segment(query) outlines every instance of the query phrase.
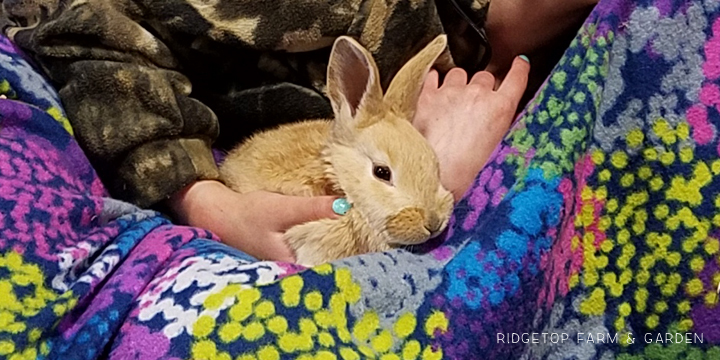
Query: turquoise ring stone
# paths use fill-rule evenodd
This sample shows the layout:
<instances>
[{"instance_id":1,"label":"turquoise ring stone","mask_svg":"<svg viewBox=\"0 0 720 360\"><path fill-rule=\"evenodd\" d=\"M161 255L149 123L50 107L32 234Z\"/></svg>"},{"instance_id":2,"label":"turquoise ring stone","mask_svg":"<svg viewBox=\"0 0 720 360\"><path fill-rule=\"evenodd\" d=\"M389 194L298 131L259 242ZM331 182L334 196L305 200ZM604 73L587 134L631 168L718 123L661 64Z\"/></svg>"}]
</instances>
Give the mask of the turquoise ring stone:
<instances>
[{"instance_id":1,"label":"turquoise ring stone","mask_svg":"<svg viewBox=\"0 0 720 360\"><path fill-rule=\"evenodd\" d=\"M332 204L332 208L335 213L339 215L345 215L347 212L352 206L345 198L339 198L335 200L334 200Z\"/></svg>"}]
</instances>

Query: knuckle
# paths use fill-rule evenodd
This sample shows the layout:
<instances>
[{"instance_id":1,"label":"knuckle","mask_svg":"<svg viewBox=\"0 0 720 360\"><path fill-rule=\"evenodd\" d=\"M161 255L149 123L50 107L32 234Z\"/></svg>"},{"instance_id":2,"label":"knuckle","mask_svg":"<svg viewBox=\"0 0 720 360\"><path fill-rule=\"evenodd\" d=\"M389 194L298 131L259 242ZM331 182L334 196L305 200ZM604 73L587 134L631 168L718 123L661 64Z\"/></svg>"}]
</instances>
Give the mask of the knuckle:
<instances>
[{"instance_id":1,"label":"knuckle","mask_svg":"<svg viewBox=\"0 0 720 360\"><path fill-rule=\"evenodd\" d=\"M506 97L503 97L495 103L499 111L503 113L514 113L515 109L514 108L514 101Z\"/></svg>"},{"instance_id":2,"label":"knuckle","mask_svg":"<svg viewBox=\"0 0 720 360\"><path fill-rule=\"evenodd\" d=\"M483 94L484 90L485 90L483 86L479 84L471 83L473 84L468 85L468 92L467 90L468 95L472 98L476 98L478 96Z\"/></svg>"},{"instance_id":3,"label":"knuckle","mask_svg":"<svg viewBox=\"0 0 720 360\"><path fill-rule=\"evenodd\" d=\"M319 219L323 217L324 213L325 201L313 201L313 204L311 208L311 213L312 219Z\"/></svg>"},{"instance_id":4,"label":"knuckle","mask_svg":"<svg viewBox=\"0 0 720 360\"><path fill-rule=\"evenodd\" d=\"M433 100L434 96L436 96L436 89L427 89L423 91L419 95L418 99L418 103L424 103Z\"/></svg>"}]
</instances>

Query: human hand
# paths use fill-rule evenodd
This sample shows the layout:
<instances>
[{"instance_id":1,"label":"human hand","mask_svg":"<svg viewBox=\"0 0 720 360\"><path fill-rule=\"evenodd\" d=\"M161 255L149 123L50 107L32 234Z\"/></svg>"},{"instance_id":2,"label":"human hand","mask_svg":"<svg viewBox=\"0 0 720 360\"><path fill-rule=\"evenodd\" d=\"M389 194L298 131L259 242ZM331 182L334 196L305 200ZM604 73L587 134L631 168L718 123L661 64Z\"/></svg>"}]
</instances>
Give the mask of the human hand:
<instances>
[{"instance_id":1,"label":"human hand","mask_svg":"<svg viewBox=\"0 0 720 360\"><path fill-rule=\"evenodd\" d=\"M339 216L332 211L332 203L335 197L330 196L308 197L289 196L263 191L257 191L245 194L239 194L218 181L199 181L189 186L172 198L169 205L173 209L180 221L188 225L202 228L212 231L225 243L259 259L295 263L295 255L283 240L283 233L294 225L323 218L334 218Z\"/></svg>"},{"instance_id":2,"label":"human hand","mask_svg":"<svg viewBox=\"0 0 720 360\"><path fill-rule=\"evenodd\" d=\"M468 83L466 72L460 68L454 68L447 73L442 85L438 87L439 76L435 69L428 74L422 90L413 124L425 137L438 156L442 184L453 193L456 202L460 200L474 180L477 174L484 166L490 156L507 132L515 116L517 108L527 86L530 64L518 56L500 86L495 90L495 78L491 73L484 71L476 73Z\"/></svg>"}]
</instances>

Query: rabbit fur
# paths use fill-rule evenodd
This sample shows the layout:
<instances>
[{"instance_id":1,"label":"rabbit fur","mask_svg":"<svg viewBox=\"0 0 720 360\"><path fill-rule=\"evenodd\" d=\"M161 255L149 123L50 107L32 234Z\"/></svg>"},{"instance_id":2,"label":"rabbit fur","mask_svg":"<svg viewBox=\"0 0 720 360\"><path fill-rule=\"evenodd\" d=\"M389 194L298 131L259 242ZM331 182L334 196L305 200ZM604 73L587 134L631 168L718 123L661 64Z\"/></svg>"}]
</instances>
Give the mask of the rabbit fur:
<instances>
[{"instance_id":1,"label":"rabbit fur","mask_svg":"<svg viewBox=\"0 0 720 360\"><path fill-rule=\"evenodd\" d=\"M307 267L346 257L422 243L446 229L453 207L453 196L440 183L438 159L432 148L411 123L425 77L436 60L446 49L447 37L440 34L400 69L383 96L377 66L369 52L351 37L341 36L334 42L327 70L327 93L333 108L335 119L319 119L284 125L255 135L229 152L220 167L221 177L228 187L240 193L262 190L297 196L337 195L346 197L352 208L338 219L324 219L297 225L286 231L284 238L295 252L297 262Z\"/></svg>"}]
</instances>

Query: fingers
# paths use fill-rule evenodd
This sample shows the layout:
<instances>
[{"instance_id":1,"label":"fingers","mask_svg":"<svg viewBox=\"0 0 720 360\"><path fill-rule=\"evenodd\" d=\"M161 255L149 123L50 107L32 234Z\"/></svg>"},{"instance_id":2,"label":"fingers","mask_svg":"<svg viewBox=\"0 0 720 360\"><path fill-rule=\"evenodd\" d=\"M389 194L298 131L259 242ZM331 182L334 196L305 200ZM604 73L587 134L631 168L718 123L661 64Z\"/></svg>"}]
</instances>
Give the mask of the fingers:
<instances>
[{"instance_id":1,"label":"fingers","mask_svg":"<svg viewBox=\"0 0 720 360\"><path fill-rule=\"evenodd\" d=\"M332 208L332 204L336 197L330 196L303 197L294 196L278 195L274 201L279 202L275 208L278 210L278 219L281 223L282 227L279 231L284 231L293 226L307 222L328 218L336 218L340 215L335 214Z\"/></svg>"},{"instance_id":2,"label":"fingers","mask_svg":"<svg viewBox=\"0 0 720 360\"><path fill-rule=\"evenodd\" d=\"M463 86L467 85L467 73L461 68L456 67L452 69L447 73L443 82L442 87L449 86Z\"/></svg>"},{"instance_id":3,"label":"fingers","mask_svg":"<svg viewBox=\"0 0 720 360\"><path fill-rule=\"evenodd\" d=\"M527 87L529 71L530 71L530 66L529 62L520 57L516 57L513 62L509 71L497 91L504 94L514 101L515 101L516 107L522 97Z\"/></svg>"},{"instance_id":4,"label":"fingers","mask_svg":"<svg viewBox=\"0 0 720 360\"><path fill-rule=\"evenodd\" d=\"M438 88L439 84L439 75L437 71L433 69L432 69L427 75L421 91L421 93L425 93L429 91L435 90Z\"/></svg>"},{"instance_id":5,"label":"fingers","mask_svg":"<svg viewBox=\"0 0 720 360\"><path fill-rule=\"evenodd\" d=\"M425 112L425 105L428 101L428 99L432 99L436 96L439 84L439 73L433 68L427 75L420 93L418 100L416 111L412 120L412 124L422 133L424 130L425 123L427 122L427 117L423 116Z\"/></svg>"},{"instance_id":6,"label":"fingers","mask_svg":"<svg viewBox=\"0 0 720 360\"><path fill-rule=\"evenodd\" d=\"M480 86L484 88L494 88L495 82L495 78L490 72L484 71L480 71L475 74L471 79L469 84L475 84Z\"/></svg>"}]
</instances>

